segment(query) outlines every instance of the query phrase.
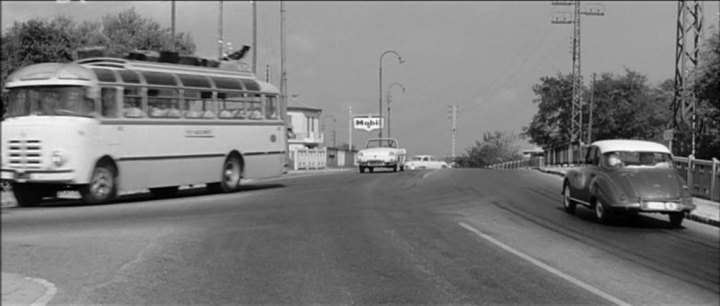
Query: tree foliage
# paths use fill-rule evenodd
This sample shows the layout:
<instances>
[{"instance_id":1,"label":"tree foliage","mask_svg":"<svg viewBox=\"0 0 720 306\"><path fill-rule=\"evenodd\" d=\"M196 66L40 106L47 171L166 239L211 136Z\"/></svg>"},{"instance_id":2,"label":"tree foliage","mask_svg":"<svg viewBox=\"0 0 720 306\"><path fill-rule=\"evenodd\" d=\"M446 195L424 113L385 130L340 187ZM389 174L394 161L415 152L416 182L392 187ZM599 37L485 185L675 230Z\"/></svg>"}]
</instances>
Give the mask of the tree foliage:
<instances>
[{"instance_id":1,"label":"tree foliage","mask_svg":"<svg viewBox=\"0 0 720 306\"><path fill-rule=\"evenodd\" d=\"M697 98L696 111L698 115L697 124L697 140L696 158L703 159L720 158L720 32L716 32L711 38L707 40L703 47L701 58L699 65L694 72L695 77L693 89ZM679 143L685 147L685 155L691 152L687 148L689 129L686 128L683 134L684 141Z\"/></svg>"},{"instance_id":2,"label":"tree foliage","mask_svg":"<svg viewBox=\"0 0 720 306\"><path fill-rule=\"evenodd\" d=\"M592 89L592 141L607 139L637 139L663 142L663 132L672 126L674 113L671 106L674 95L674 81L669 79L655 86L648 85L647 77L637 72L626 69L624 75L602 74ZM696 106L697 118L696 158L707 159L720 156L720 36L716 33L704 44L699 65L692 73L694 80L692 89L697 99ZM536 97L532 102L538 104L538 111L533 117L529 125L523 128L521 136L527 138L530 142L547 149L568 145L570 136L570 122L572 111L572 76L559 74L553 77L543 77L532 89ZM692 130L688 124L684 123L676 128L674 135L673 150L676 155L687 156L692 152ZM584 105L582 109L583 123L583 140L587 139L590 93L589 88L582 88Z\"/></svg>"},{"instance_id":3,"label":"tree foliage","mask_svg":"<svg viewBox=\"0 0 720 306\"><path fill-rule=\"evenodd\" d=\"M532 89L537 98L532 101L538 104L538 113L535 114L529 126L523 128L523 136L530 139L534 143L540 146L550 148L567 144L570 140L570 121L572 113L572 75L563 75L558 73L554 78L550 76L541 78L540 83L533 86Z\"/></svg>"},{"instance_id":4,"label":"tree foliage","mask_svg":"<svg viewBox=\"0 0 720 306\"><path fill-rule=\"evenodd\" d=\"M603 74L595 81L591 99L589 89L583 88L583 103L582 107L583 127L582 141L586 141L590 114L590 101L592 100L592 141L607 139L644 139L661 140L662 133L671 119L669 110L672 93L661 87L653 88L648 85L646 76L626 68L625 74L618 76L608 73ZM530 142L545 148L550 148L568 145L570 138L570 121L572 113L572 75L559 75L555 77L544 77L539 84L532 87L537 97L533 102L538 103L538 111L534 116L529 126L523 128L522 136L529 138Z\"/></svg>"},{"instance_id":5,"label":"tree foliage","mask_svg":"<svg viewBox=\"0 0 720 306\"><path fill-rule=\"evenodd\" d=\"M141 17L133 8L115 15L108 15L102 18L101 22L86 21L78 25L71 19L64 17L58 17L49 21L44 19L36 18L20 23L16 22L2 35L0 60L1 64L0 75L4 89L4 81L16 70L27 65L46 62L69 62L73 60L73 50L84 47L105 47L107 55L119 57L134 49L157 51L173 50L171 29L161 27L159 23ZM184 33L176 33L174 49L181 54L193 54L196 48L190 36ZM4 102L2 110L4 115Z\"/></svg>"},{"instance_id":6,"label":"tree foliage","mask_svg":"<svg viewBox=\"0 0 720 306\"><path fill-rule=\"evenodd\" d=\"M639 73L626 69L625 75L616 76L606 73L595 84L593 102L593 123L592 130L593 140L616 139L637 139L661 141L663 132L667 127L672 118L670 111L672 92L665 91L659 88L652 88L647 85L647 78Z\"/></svg>"},{"instance_id":7,"label":"tree foliage","mask_svg":"<svg viewBox=\"0 0 720 306\"><path fill-rule=\"evenodd\" d=\"M518 138L516 135L498 131L486 132L483 136L482 141L475 141L475 146L467 149L466 153L455 158L455 163L461 167L480 168L508 161L520 159L522 157L517 148L513 145Z\"/></svg>"}]
</instances>

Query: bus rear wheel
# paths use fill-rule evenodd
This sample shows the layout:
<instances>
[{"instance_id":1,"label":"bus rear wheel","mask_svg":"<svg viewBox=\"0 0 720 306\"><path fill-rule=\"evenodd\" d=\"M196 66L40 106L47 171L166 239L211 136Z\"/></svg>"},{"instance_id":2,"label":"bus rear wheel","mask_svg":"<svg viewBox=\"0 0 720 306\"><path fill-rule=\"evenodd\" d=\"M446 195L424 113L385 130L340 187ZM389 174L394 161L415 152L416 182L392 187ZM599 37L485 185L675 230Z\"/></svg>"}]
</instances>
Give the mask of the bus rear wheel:
<instances>
[{"instance_id":1,"label":"bus rear wheel","mask_svg":"<svg viewBox=\"0 0 720 306\"><path fill-rule=\"evenodd\" d=\"M99 163L93 171L91 178L90 183L81 187L80 191L83 201L90 204L95 204L104 203L113 200L117 195L117 182L116 184L117 172L115 167L108 163Z\"/></svg>"},{"instance_id":2,"label":"bus rear wheel","mask_svg":"<svg viewBox=\"0 0 720 306\"><path fill-rule=\"evenodd\" d=\"M243 169L243 165L240 159L237 155L230 155L223 164L221 175L221 181L218 183L211 183L207 185L209 190L212 192L230 192L238 190L241 182Z\"/></svg>"}]
</instances>

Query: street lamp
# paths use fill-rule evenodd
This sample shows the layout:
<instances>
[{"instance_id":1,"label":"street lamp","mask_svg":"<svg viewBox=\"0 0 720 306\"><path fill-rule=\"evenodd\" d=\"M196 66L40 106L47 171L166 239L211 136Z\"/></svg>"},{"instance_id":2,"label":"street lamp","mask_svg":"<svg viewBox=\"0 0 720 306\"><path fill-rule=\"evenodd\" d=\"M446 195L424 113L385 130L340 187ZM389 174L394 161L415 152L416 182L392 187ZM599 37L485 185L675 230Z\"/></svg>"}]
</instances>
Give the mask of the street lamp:
<instances>
[{"instance_id":1,"label":"street lamp","mask_svg":"<svg viewBox=\"0 0 720 306\"><path fill-rule=\"evenodd\" d=\"M391 136L391 127L390 122L391 116L391 90L395 85L399 86L402 90L403 94L406 91L403 85L397 82L394 82L388 87L386 99L387 101L388 114L387 112L388 121L387 124L388 130L387 137L390 138Z\"/></svg>"},{"instance_id":2,"label":"street lamp","mask_svg":"<svg viewBox=\"0 0 720 306\"><path fill-rule=\"evenodd\" d=\"M380 55L379 66L379 118L382 123L382 62L383 58L386 54L391 53L395 54L398 58L400 64L404 63L404 61L400 55L395 51L391 50L386 50L388 51L383 52L381 56ZM383 131L382 125L380 125L379 138L382 138L382 129Z\"/></svg>"}]
</instances>

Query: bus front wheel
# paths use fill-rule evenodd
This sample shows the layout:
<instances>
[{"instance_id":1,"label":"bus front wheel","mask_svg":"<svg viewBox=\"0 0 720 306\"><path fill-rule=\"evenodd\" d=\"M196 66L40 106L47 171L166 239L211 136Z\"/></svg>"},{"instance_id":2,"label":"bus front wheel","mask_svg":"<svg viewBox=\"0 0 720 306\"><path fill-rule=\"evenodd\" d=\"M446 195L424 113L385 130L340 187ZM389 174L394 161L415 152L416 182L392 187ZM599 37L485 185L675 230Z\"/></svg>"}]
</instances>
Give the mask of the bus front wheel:
<instances>
[{"instance_id":1,"label":"bus front wheel","mask_svg":"<svg viewBox=\"0 0 720 306\"><path fill-rule=\"evenodd\" d=\"M97 204L107 202L115 198L117 194L117 186L116 182L117 174L115 167L108 163L99 163L93 171L91 178L90 183L81 187L80 192L84 201L90 204Z\"/></svg>"}]
</instances>

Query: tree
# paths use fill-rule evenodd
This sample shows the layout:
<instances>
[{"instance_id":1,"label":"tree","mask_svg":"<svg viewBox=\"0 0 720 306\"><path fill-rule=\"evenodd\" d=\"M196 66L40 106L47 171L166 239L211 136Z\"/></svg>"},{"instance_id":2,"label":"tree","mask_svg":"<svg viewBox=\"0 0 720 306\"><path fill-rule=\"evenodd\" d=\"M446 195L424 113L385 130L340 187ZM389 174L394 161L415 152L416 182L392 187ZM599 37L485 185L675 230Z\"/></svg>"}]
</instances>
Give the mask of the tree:
<instances>
[{"instance_id":1,"label":"tree","mask_svg":"<svg viewBox=\"0 0 720 306\"><path fill-rule=\"evenodd\" d=\"M646 76L627 69L625 75L617 77L608 73L603 74L600 80L595 83L593 114L593 140L614 139L637 139L658 141L662 139L662 133L672 119L669 109L671 94L660 89L648 87Z\"/></svg>"},{"instance_id":2,"label":"tree","mask_svg":"<svg viewBox=\"0 0 720 306\"><path fill-rule=\"evenodd\" d=\"M0 41L2 54L0 54L2 86L4 90L4 83L11 74L21 67L32 64L47 62L69 62L73 60L73 51L82 47L105 47L108 56L122 57L129 51L136 49L155 51L173 50L171 31L167 28L162 28L158 23L151 20L142 18L132 8L116 15L106 15L101 22L86 21L79 25L65 17L58 17L50 21L38 18L32 19L22 23L15 22L3 36ZM175 49L178 53L188 55L194 53L196 48L190 36L184 33L178 33L175 38ZM5 104L3 99L1 118L5 111Z\"/></svg>"},{"instance_id":3,"label":"tree","mask_svg":"<svg viewBox=\"0 0 720 306\"><path fill-rule=\"evenodd\" d=\"M720 158L720 30L710 37L703 46L700 64L692 74L696 76L693 85L693 90L697 99L696 112L698 114L697 123L697 129L698 131L696 157L702 159Z\"/></svg>"},{"instance_id":4,"label":"tree","mask_svg":"<svg viewBox=\"0 0 720 306\"><path fill-rule=\"evenodd\" d=\"M121 56L128 52L136 49L157 51L174 50L181 54L193 54L195 51L195 46L191 37L183 33L176 34L175 41L175 46L172 45L171 29L163 28L156 22L149 19L143 18L132 8L116 15L106 15L102 20L102 34L106 39L107 53L117 56Z\"/></svg>"},{"instance_id":5,"label":"tree","mask_svg":"<svg viewBox=\"0 0 720 306\"><path fill-rule=\"evenodd\" d=\"M666 87L652 88L647 84L647 77L637 72L626 69L624 75L616 76L610 73L604 73L594 85L593 95L593 105L592 140L615 139L637 139L661 141L663 132L672 118L669 109L673 91L668 91L667 82L662 85ZM529 138L530 142L545 148L551 148L568 145L570 140L570 120L572 113L572 75L540 78L542 83L533 86L533 91L539 97L532 101L538 104L538 111L534 116L529 126L523 128L522 136ZM588 123L590 94L587 89L583 88L584 103L581 110L584 123ZM581 141L586 139L587 128L584 128Z\"/></svg>"},{"instance_id":6,"label":"tree","mask_svg":"<svg viewBox=\"0 0 720 306\"><path fill-rule=\"evenodd\" d=\"M508 135L505 132L495 131L493 132L486 132L483 136L482 142L475 140L475 146L467 149L467 153L456 157L454 162L461 167L481 168L491 165L513 160L518 160L522 157L517 148L513 146L518 137L512 133Z\"/></svg>"},{"instance_id":7,"label":"tree","mask_svg":"<svg viewBox=\"0 0 720 306\"><path fill-rule=\"evenodd\" d=\"M570 140L570 132L571 128L570 121L572 113L572 75L563 75L559 73L556 77L545 77L541 78L541 83L534 85L532 89L537 97L533 101L533 103L538 103L538 111L534 116L529 126L523 128L522 136L530 139L530 142L542 147L550 148L568 144Z\"/></svg>"}]
</instances>

